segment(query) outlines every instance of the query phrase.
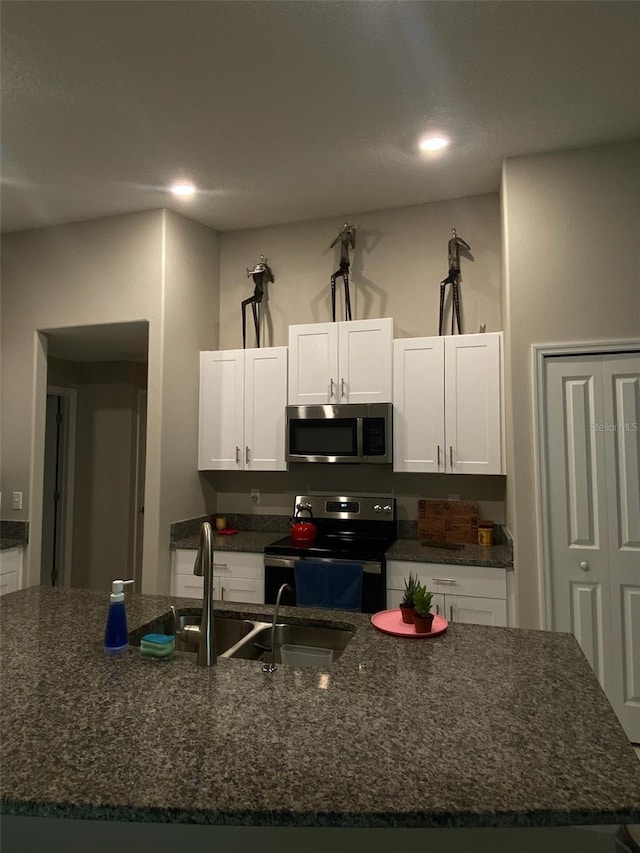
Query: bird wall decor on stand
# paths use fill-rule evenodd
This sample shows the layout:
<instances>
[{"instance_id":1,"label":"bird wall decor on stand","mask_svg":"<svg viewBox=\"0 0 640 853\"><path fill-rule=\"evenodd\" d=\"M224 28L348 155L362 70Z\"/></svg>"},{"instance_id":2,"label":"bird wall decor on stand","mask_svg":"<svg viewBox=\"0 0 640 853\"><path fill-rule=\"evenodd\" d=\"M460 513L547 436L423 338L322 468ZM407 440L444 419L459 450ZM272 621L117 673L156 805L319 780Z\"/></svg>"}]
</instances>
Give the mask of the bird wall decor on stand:
<instances>
[{"instance_id":1,"label":"bird wall decor on stand","mask_svg":"<svg viewBox=\"0 0 640 853\"><path fill-rule=\"evenodd\" d=\"M439 335L443 335L445 291L447 285L452 284L452 301L451 334L454 334L454 322L457 326L458 334L462 334L459 287L461 278L460 261L461 250L466 253L470 253L470 246L458 235L453 227L451 238L448 243L448 262L449 268L447 277L440 284L439 331Z\"/></svg>"},{"instance_id":2,"label":"bird wall decor on stand","mask_svg":"<svg viewBox=\"0 0 640 853\"><path fill-rule=\"evenodd\" d=\"M329 248L333 248L340 240L340 253L339 268L331 277L331 294L332 320L336 322L336 279L342 276L345 296L345 320L352 320L351 305L349 287L349 271L350 267L349 254L349 248L355 249L356 226L345 223L342 229L331 244Z\"/></svg>"},{"instance_id":3,"label":"bird wall decor on stand","mask_svg":"<svg viewBox=\"0 0 640 853\"><path fill-rule=\"evenodd\" d=\"M274 277L270 268L264 255L261 255L258 263L251 269L247 268L247 277L252 276L254 283L254 291L252 296L242 301L241 305L242 315L242 326L243 348L246 348L246 311L249 304L252 310L256 339L256 346L260 348L261 307L265 289L265 285L269 282L274 282Z\"/></svg>"}]
</instances>

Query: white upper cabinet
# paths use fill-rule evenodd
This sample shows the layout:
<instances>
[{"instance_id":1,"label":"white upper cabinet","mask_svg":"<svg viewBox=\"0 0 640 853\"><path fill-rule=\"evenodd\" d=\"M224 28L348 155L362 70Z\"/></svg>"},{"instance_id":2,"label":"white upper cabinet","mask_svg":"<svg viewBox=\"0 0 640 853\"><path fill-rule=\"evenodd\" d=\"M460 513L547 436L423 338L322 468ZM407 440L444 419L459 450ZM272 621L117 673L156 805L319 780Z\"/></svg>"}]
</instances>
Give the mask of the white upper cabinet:
<instances>
[{"instance_id":1,"label":"white upper cabinet","mask_svg":"<svg viewBox=\"0 0 640 853\"><path fill-rule=\"evenodd\" d=\"M289 403L293 405L341 403L392 402L392 389L393 318L373 319L289 326Z\"/></svg>"},{"instance_id":2,"label":"white upper cabinet","mask_svg":"<svg viewBox=\"0 0 640 853\"><path fill-rule=\"evenodd\" d=\"M503 454L502 332L495 333L452 336L445 337L445 429L447 470L453 473L482 474L503 474Z\"/></svg>"},{"instance_id":3,"label":"white upper cabinet","mask_svg":"<svg viewBox=\"0 0 640 853\"><path fill-rule=\"evenodd\" d=\"M205 352L200 353L199 470L286 470L285 453L285 416L287 381L287 347Z\"/></svg>"},{"instance_id":4,"label":"white upper cabinet","mask_svg":"<svg viewBox=\"0 0 640 853\"><path fill-rule=\"evenodd\" d=\"M394 345L394 471L482 474L504 474L504 449L502 353L502 332L482 334L395 340Z\"/></svg>"},{"instance_id":5,"label":"white upper cabinet","mask_svg":"<svg viewBox=\"0 0 640 853\"><path fill-rule=\"evenodd\" d=\"M393 382L394 400L394 471L413 472L438 472L444 470L444 353L443 338L429 338L395 339L394 344Z\"/></svg>"}]
</instances>

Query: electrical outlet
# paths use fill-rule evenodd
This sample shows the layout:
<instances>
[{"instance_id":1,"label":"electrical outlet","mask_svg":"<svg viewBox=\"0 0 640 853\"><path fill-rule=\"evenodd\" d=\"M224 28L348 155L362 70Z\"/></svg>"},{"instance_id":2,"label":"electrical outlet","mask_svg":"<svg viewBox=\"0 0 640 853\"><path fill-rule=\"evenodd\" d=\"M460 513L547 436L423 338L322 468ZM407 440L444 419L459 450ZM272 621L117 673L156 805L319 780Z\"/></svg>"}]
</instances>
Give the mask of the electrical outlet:
<instances>
[{"instance_id":1,"label":"electrical outlet","mask_svg":"<svg viewBox=\"0 0 640 853\"><path fill-rule=\"evenodd\" d=\"M260 491L257 489L252 489L250 493L250 499L252 504L256 505L260 503Z\"/></svg>"},{"instance_id":2,"label":"electrical outlet","mask_svg":"<svg viewBox=\"0 0 640 853\"><path fill-rule=\"evenodd\" d=\"M12 497L12 508L15 510L22 510L23 493L20 491L14 491Z\"/></svg>"}]
</instances>

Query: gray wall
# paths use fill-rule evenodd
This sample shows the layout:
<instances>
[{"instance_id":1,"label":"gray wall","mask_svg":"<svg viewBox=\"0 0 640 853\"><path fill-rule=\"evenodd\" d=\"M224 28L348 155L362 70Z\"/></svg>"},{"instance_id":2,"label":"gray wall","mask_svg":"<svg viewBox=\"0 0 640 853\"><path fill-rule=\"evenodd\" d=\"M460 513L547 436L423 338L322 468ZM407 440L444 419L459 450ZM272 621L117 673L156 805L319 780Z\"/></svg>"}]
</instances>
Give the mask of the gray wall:
<instances>
[{"instance_id":1,"label":"gray wall","mask_svg":"<svg viewBox=\"0 0 640 853\"><path fill-rule=\"evenodd\" d=\"M501 271L500 212L497 194L353 215L337 218L221 234L220 282L221 286L220 325L220 349L242 347L240 302L253 293L253 281L245 275L263 253L274 271L275 282L268 285L268 297L265 345L288 345L288 325L331 320L329 279L338 266L339 248L328 248L346 221L358 226L350 270L353 318L394 317L396 338L438 334L439 283L448 274L447 245L453 226L471 247L475 261L463 261L461 295L464 332L477 332L480 323L486 323L488 331L502 330L500 282ZM255 346L253 331L248 335L247 346ZM337 319L345 319L343 310ZM337 290L342 293L340 279Z\"/></svg>"},{"instance_id":2,"label":"gray wall","mask_svg":"<svg viewBox=\"0 0 640 853\"><path fill-rule=\"evenodd\" d=\"M254 264L262 253L268 257L276 281L268 286L268 302L265 314L266 345L287 345L289 324L331 321L329 278L338 267L338 248L328 248L345 221L358 225L355 250L352 254L351 287L354 319L393 316L395 338L438 334L439 285L447 272L447 245L453 227L470 244L474 261L463 260L462 306L464 331L475 332L485 322L489 331L502 330L500 293L501 259L499 197L494 194L276 227L220 234L221 262L220 349L242 347L240 301L253 293L253 283L244 270ZM255 512L290 513L295 494L315 491L396 494L401 518L416 519L418 498L447 498L454 495L479 501L483 516L504 523L504 478L406 474L394 474L386 467L292 465L289 474L217 472L202 476L218 490L218 512ZM262 502L256 507L250 503L250 489L260 488ZM249 312L247 346L256 345Z\"/></svg>"},{"instance_id":3,"label":"gray wall","mask_svg":"<svg viewBox=\"0 0 640 853\"><path fill-rule=\"evenodd\" d=\"M166 592L169 587L169 524L175 517L200 516L205 510L205 498L194 465L197 455L197 400L199 350L217 347L217 328L208 319L216 316L219 282L218 235L207 228L166 211L154 211L5 235L2 248L2 490L5 495L19 489L25 495L24 510L4 517L30 520L30 542L27 554L26 584L39 583L39 575L46 384L46 341L37 330L145 320L149 323L147 471L145 498L143 592Z\"/></svg>"},{"instance_id":4,"label":"gray wall","mask_svg":"<svg viewBox=\"0 0 640 853\"><path fill-rule=\"evenodd\" d=\"M537 549L533 415L532 344L640 339L640 141L624 143L508 160L504 163L502 187L504 274L503 308L508 371L507 394L508 451L507 522L515 537L520 625L539 626L539 561Z\"/></svg>"}]
</instances>

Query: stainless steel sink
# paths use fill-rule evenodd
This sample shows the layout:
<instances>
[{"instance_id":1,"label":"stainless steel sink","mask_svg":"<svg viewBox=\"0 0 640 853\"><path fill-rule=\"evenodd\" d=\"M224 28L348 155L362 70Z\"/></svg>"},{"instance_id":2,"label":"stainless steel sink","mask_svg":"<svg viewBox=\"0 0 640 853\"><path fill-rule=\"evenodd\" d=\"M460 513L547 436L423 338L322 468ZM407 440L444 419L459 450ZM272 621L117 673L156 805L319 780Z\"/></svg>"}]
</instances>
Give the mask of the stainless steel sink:
<instances>
[{"instance_id":1,"label":"stainless steel sink","mask_svg":"<svg viewBox=\"0 0 640 853\"><path fill-rule=\"evenodd\" d=\"M191 612L177 609L175 619L172 612L164 613L156 619L137 630L130 635L130 644L139 646L142 636L148 633L175 635L175 647L177 651L197 652L198 636L194 632L190 637L189 626L200 626L201 618L200 612ZM214 616L214 632L217 651L220 656L234 646L251 632L255 630L256 626L265 624L243 619L230 617Z\"/></svg>"},{"instance_id":2,"label":"stainless steel sink","mask_svg":"<svg viewBox=\"0 0 640 853\"><path fill-rule=\"evenodd\" d=\"M274 631L269 624L247 638L233 650L230 651L229 657L252 660L258 660L270 663L281 663L280 647L284 644L332 649L334 662L340 656L354 635L353 631L346 629L331 627L308 626L292 624L277 624ZM272 633L275 652L272 654Z\"/></svg>"},{"instance_id":3,"label":"stainless steel sink","mask_svg":"<svg viewBox=\"0 0 640 853\"><path fill-rule=\"evenodd\" d=\"M352 630L330 626L325 627L290 624L277 624L274 631L270 622L223 616L214 614L214 632L218 657L261 661L267 663L281 663L280 647L283 643L301 646L325 648L333 650L333 660L338 659L354 635ZM153 620L130 633L129 638L130 645L139 647L141 638L147 633L174 634L176 638L176 651L198 653L198 633L191 629L200 625L201 612L192 608L165 612ZM275 657L272 653L272 633L274 634Z\"/></svg>"}]
</instances>

